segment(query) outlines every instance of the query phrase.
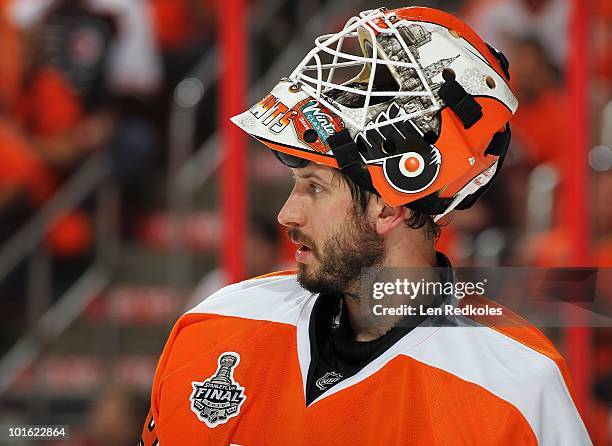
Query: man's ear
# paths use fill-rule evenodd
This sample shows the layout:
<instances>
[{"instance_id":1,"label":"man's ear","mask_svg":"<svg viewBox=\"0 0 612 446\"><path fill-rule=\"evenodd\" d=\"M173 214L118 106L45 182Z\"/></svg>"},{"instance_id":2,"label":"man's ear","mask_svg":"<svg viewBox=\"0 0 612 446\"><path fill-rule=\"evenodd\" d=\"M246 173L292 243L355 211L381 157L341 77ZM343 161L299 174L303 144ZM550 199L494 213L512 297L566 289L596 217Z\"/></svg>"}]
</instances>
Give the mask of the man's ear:
<instances>
[{"instance_id":1,"label":"man's ear","mask_svg":"<svg viewBox=\"0 0 612 446\"><path fill-rule=\"evenodd\" d=\"M405 206L389 206L380 202L381 206L379 210L376 221L376 230L379 235L385 235L397 227L403 224L406 217L406 213L410 211Z\"/></svg>"}]
</instances>

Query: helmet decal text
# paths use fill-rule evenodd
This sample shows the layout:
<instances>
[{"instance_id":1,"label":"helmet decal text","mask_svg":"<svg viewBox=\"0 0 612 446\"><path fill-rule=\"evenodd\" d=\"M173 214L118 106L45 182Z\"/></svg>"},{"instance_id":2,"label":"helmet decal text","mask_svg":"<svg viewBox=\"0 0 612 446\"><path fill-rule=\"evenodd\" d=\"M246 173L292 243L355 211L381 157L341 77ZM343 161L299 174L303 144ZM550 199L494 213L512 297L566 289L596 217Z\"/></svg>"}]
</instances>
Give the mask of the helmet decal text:
<instances>
[{"instance_id":1,"label":"helmet decal text","mask_svg":"<svg viewBox=\"0 0 612 446\"><path fill-rule=\"evenodd\" d=\"M250 112L258 119L262 120L263 125L269 126L269 130L275 133L279 133L288 126L295 112L291 110L277 98L270 94L250 109Z\"/></svg>"},{"instance_id":2,"label":"helmet decal text","mask_svg":"<svg viewBox=\"0 0 612 446\"><path fill-rule=\"evenodd\" d=\"M322 104L311 98L307 98L294 106L295 115L293 118L293 124L297 137L303 142L316 151L322 153L328 152L330 148L327 142L328 138L344 128L344 124L342 120ZM313 130L316 134L316 138L311 138L305 137L307 130Z\"/></svg>"}]
</instances>

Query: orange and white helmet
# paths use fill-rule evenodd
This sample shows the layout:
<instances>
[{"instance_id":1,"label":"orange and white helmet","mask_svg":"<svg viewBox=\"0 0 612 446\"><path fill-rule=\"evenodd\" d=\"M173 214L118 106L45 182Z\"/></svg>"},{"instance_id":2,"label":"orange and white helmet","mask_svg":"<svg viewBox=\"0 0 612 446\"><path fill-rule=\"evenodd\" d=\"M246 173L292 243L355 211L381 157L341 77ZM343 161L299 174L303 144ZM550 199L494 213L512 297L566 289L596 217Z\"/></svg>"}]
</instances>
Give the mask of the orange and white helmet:
<instances>
[{"instance_id":1,"label":"orange and white helmet","mask_svg":"<svg viewBox=\"0 0 612 446\"><path fill-rule=\"evenodd\" d=\"M232 118L233 122L272 149L280 160L292 167L300 167L310 161L340 169L362 187L380 195L391 206L405 205L439 217L456 208L466 209L482 194L501 165L510 140L509 120L519 105L509 86L508 62L501 53L484 43L472 29L456 18L439 10L420 7L408 7L393 10L383 8L362 12L348 21L341 32L315 38L315 46L289 76L278 83L267 96L249 110Z\"/></svg>"}]
</instances>

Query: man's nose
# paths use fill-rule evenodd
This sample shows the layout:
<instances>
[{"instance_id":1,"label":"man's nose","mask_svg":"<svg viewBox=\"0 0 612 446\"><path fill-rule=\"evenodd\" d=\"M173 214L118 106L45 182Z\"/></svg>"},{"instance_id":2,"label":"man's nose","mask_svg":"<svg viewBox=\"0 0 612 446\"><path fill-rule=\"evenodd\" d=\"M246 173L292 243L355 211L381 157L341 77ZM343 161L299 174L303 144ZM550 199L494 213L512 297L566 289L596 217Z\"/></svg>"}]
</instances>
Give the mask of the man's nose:
<instances>
[{"instance_id":1,"label":"man's nose","mask_svg":"<svg viewBox=\"0 0 612 446\"><path fill-rule=\"evenodd\" d=\"M286 227L302 227L305 222L305 215L303 205L300 200L293 191L285 203L283 207L278 214L277 219L280 224Z\"/></svg>"}]
</instances>

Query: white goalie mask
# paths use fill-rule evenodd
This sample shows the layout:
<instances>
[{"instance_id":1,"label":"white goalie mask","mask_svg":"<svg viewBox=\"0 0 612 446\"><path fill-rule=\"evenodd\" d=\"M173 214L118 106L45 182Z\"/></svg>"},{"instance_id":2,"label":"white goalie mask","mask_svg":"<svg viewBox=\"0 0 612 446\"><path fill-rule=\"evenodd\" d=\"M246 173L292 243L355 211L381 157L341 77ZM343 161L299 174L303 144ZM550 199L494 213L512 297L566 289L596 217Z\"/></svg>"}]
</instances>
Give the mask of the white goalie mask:
<instances>
[{"instance_id":1,"label":"white goalie mask","mask_svg":"<svg viewBox=\"0 0 612 446\"><path fill-rule=\"evenodd\" d=\"M444 12L428 8L410 7L393 10L379 9L362 12L348 21L341 32L317 37L314 47L288 77L280 81L267 96L249 110L233 118L233 122L275 151L286 164L297 167L301 159L355 172L355 163L366 173L370 189L380 195L386 203L393 206L422 203L424 197L436 198L437 205L425 210L432 214L443 214L463 204L492 178L509 140L508 121L519 105L508 85L507 62L501 53L486 45L466 24Z\"/></svg>"}]
</instances>

